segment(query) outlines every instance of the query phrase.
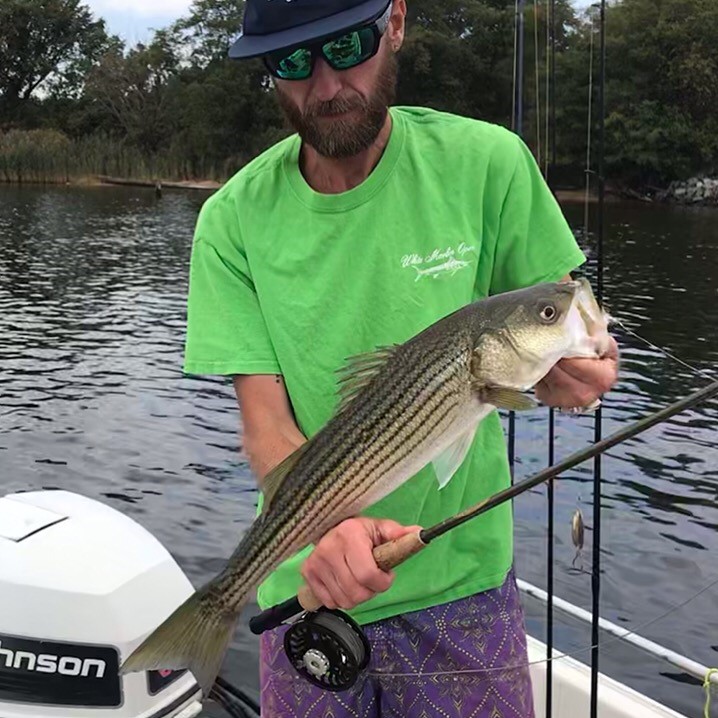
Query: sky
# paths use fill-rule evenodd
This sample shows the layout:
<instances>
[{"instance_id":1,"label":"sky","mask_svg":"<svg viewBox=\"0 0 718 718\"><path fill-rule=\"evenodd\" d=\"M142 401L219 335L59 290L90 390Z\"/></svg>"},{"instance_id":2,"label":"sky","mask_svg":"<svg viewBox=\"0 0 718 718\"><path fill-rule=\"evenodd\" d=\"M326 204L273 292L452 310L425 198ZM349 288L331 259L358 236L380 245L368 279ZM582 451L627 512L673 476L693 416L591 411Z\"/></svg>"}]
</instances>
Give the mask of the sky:
<instances>
[{"instance_id":1,"label":"sky","mask_svg":"<svg viewBox=\"0 0 718 718\"><path fill-rule=\"evenodd\" d=\"M140 42L146 42L151 38L153 29L160 29L167 26L173 21L185 14L191 5L191 0L84 0L83 4L88 5L96 17L101 17L105 19L110 33L118 35L130 46ZM585 8L593 0L573 0L572 4L579 8Z\"/></svg>"},{"instance_id":2,"label":"sky","mask_svg":"<svg viewBox=\"0 0 718 718\"><path fill-rule=\"evenodd\" d=\"M147 41L151 38L153 29L162 29L186 13L191 4L191 0L83 0L83 4L89 6L96 18L105 18L109 33L118 35L130 45Z\"/></svg>"}]
</instances>

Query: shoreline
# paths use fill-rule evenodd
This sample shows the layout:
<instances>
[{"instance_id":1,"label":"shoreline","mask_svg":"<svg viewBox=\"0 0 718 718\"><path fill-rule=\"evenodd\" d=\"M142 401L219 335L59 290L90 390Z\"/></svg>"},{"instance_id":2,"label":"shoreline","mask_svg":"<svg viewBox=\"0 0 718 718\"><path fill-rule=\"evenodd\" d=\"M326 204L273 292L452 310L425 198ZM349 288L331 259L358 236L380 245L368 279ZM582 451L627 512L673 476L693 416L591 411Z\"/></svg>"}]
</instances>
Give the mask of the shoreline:
<instances>
[{"instance_id":1,"label":"shoreline","mask_svg":"<svg viewBox=\"0 0 718 718\"><path fill-rule=\"evenodd\" d=\"M31 180L20 182L0 179L0 185L28 186L79 187L134 187L150 189L159 194L166 189L191 190L195 191L214 192L221 188L224 183L213 180L202 179L184 180L154 180L114 177L102 175L89 175L65 180ZM604 198L605 203L626 202L656 205L718 207L718 205L709 202L701 203L688 203L667 199L660 201L636 192L628 193L618 192L610 188L606 188ZM570 204L584 203L586 199L585 189L560 189L553 192L559 202ZM590 192L588 200L590 204L596 204L598 200L597 192Z\"/></svg>"},{"instance_id":2,"label":"shoreline","mask_svg":"<svg viewBox=\"0 0 718 718\"><path fill-rule=\"evenodd\" d=\"M129 186L153 188L154 189L160 188L204 190L215 191L223 186L223 183L212 180L184 180L180 181L164 180L160 179L155 181L113 177L99 175L89 179L94 180L95 186Z\"/></svg>"},{"instance_id":3,"label":"shoreline","mask_svg":"<svg viewBox=\"0 0 718 718\"><path fill-rule=\"evenodd\" d=\"M15 181L0 180L0 185L23 186L82 187L113 187L124 186L154 189L180 189L214 191L222 187L223 183L212 180L152 180L112 177L101 175L89 175L61 180L26 180L21 182Z\"/></svg>"},{"instance_id":4,"label":"shoreline","mask_svg":"<svg viewBox=\"0 0 718 718\"><path fill-rule=\"evenodd\" d=\"M77 177L66 180L29 180L21 182L0 180L0 184L12 185L16 186L27 185L71 186L76 187L107 187L118 186L141 187L152 189L182 189L216 191L222 187L224 183L213 180L196 179L192 180L154 180L114 177L99 175L91 175L82 177ZM561 201L572 202L584 202L586 192L582 189L562 189L555 192L556 197ZM606 200L614 201L621 198L606 192ZM589 201L596 202L598 198L593 192L589 197Z\"/></svg>"}]
</instances>

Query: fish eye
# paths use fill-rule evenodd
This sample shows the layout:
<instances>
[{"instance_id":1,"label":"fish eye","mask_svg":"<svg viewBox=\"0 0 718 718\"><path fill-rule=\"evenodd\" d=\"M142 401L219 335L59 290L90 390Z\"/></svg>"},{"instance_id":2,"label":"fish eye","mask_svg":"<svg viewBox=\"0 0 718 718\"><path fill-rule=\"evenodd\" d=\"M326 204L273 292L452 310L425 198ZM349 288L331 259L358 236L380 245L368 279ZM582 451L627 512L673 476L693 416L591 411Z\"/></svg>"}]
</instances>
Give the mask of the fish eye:
<instances>
[{"instance_id":1,"label":"fish eye","mask_svg":"<svg viewBox=\"0 0 718 718\"><path fill-rule=\"evenodd\" d=\"M555 306L551 304L547 304L542 308L540 312L540 316L543 321L547 323L551 323L555 321L558 316L558 312Z\"/></svg>"}]
</instances>

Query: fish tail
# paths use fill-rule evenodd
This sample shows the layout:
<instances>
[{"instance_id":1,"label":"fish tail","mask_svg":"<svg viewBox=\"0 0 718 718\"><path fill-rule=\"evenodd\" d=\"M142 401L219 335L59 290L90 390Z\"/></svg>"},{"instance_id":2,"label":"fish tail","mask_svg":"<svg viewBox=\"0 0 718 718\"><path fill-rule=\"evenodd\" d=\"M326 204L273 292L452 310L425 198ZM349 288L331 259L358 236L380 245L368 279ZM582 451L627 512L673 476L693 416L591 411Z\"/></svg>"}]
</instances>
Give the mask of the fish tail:
<instances>
[{"instance_id":1,"label":"fish tail","mask_svg":"<svg viewBox=\"0 0 718 718\"><path fill-rule=\"evenodd\" d=\"M221 667L226 651L234 633L239 616L241 605L231 610L223 610L211 599L212 583L192 595L143 641L123 663L120 669L121 674L148 670L171 669L189 669L202 688L203 696L207 698Z\"/></svg>"}]
</instances>

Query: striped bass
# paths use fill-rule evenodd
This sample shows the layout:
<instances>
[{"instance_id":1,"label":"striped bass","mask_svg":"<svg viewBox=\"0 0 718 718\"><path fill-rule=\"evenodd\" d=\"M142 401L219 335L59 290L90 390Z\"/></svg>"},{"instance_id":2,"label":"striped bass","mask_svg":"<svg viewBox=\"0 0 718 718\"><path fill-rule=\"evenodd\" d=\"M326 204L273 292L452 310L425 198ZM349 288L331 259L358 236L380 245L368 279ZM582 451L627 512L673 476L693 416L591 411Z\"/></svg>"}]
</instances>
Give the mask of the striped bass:
<instances>
[{"instance_id":1,"label":"striped bass","mask_svg":"<svg viewBox=\"0 0 718 718\"><path fill-rule=\"evenodd\" d=\"M241 610L254 590L281 562L318 540L334 526L383 498L431 462L441 490L464 461L480 421L496 408L519 410L536 407L534 400L522 393L536 385L561 358L601 356L609 341L606 318L597 305L587 280L539 285L494 296L466 306L435 323L405 343L351 359L340 375L341 401L329 423L264 478L264 509L249 529L219 575L197 591L146 638L122 665L121 673L145 670L189 668L207 696L217 675Z\"/></svg>"}]
</instances>

